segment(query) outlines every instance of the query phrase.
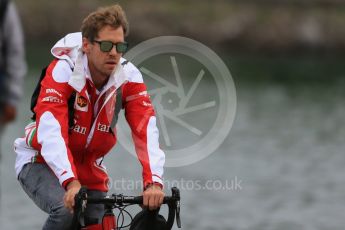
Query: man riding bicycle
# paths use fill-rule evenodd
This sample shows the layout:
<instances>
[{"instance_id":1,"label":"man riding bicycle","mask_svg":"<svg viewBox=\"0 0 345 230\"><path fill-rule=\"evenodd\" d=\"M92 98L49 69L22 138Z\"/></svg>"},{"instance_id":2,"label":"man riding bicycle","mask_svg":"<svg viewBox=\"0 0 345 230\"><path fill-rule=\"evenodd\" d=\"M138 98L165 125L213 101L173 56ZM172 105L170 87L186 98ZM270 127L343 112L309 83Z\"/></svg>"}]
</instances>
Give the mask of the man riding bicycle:
<instances>
[{"instance_id":1,"label":"man riding bicycle","mask_svg":"<svg viewBox=\"0 0 345 230\"><path fill-rule=\"evenodd\" d=\"M69 229L73 218L74 198L82 186L88 187L88 197L104 197L108 189L108 177L103 164L103 158L116 143L117 139L115 126L117 118L117 106L124 109L126 119L131 129L137 155L143 168L143 205L151 209L158 209L163 201L164 194L162 190L163 183L162 178L165 159L164 153L159 147L155 113L140 72L133 64L121 57L127 49L127 44L124 39L128 32L128 24L125 14L119 5L114 5L109 7L101 8L87 16L82 23L81 32L69 34L56 43L51 51L54 59L43 73L37 96L34 101L34 121L25 128L25 137L16 139L14 144L17 155L15 167L19 182L24 190L35 203L39 207L49 215L42 229ZM91 224L100 223L104 212L103 205L89 205L85 213L85 221Z\"/></svg>"}]
</instances>

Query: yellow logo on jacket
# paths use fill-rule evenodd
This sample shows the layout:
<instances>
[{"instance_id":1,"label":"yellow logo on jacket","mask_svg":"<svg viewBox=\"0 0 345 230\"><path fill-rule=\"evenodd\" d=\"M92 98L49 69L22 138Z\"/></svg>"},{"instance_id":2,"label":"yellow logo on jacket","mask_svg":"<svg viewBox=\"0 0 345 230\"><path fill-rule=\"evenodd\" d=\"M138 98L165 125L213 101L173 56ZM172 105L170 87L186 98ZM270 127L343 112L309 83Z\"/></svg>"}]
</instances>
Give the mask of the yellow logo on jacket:
<instances>
[{"instance_id":1,"label":"yellow logo on jacket","mask_svg":"<svg viewBox=\"0 0 345 230\"><path fill-rule=\"evenodd\" d=\"M86 98L78 94L76 97L75 106L74 106L76 110L87 112L88 110L88 102Z\"/></svg>"}]
</instances>

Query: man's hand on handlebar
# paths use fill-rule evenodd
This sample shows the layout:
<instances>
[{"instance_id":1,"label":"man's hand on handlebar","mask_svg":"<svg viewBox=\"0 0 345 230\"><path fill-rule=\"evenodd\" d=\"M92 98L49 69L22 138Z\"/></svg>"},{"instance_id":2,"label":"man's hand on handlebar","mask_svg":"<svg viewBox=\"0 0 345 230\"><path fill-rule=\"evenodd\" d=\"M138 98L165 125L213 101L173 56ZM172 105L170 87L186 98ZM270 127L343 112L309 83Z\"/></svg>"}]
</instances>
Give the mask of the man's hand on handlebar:
<instances>
[{"instance_id":1,"label":"man's hand on handlebar","mask_svg":"<svg viewBox=\"0 0 345 230\"><path fill-rule=\"evenodd\" d=\"M167 229L171 229L176 218L177 227L181 229L180 210L180 193L179 189L175 187L171 188L172 196L164 196L164 193L159 185L154 185L150 184L145 190L141 196L128 196L121 194L114 194L98 198L92 197L87 197L87 191L85 187L80 189L75 198L75 210L74 217L76 217L77 223L85 227L84 214L88 204L103 204L108 214L112 212L113 209L119 209L121 212L124 211L129 214L129 215L133 221L132 217L125 209L127 206L136 204L141 205L152 210L159 208L161 204L165 204L169 207L169 212L167 220Z\"/></svg>"},{"instance_id":2,"label":"man's hand on handlebar","mask_svg":"<svg viewBox=\"0 0 345 230\"><path fill-rule=\"evenodd\" d=\"M80 182L77 180L72 180L67 186L67 190L64 196L64 206L68 209L69 209L71 213L73 213L75 202L75 197L77 193L78 195L79 189L80 191L81 186Z\"/></svg>"},{"instance_id":3,"label":"man's hand on handlebar","mask_svg":"<svg viewBox=\"0 0 345 230\"><path fill-rule=\"evenodd\" d=\"M145 208L149 208L149 210L154 210L160 207L163 202L164 196L165 195L162 189L159 185L151 184L143 193L143 205Z\"/></svg>"}]
</instances>

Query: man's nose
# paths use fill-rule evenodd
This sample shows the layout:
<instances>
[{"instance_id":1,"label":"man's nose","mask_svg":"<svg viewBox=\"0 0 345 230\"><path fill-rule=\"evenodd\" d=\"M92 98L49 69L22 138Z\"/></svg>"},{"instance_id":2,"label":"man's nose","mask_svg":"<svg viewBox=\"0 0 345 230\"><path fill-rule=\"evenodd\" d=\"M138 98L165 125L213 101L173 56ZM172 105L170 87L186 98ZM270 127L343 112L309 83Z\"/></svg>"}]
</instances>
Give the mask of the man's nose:
<instances>
[{"instance_id":1,"label":"man's nose","mask_svg":"<svg viewBox=\"0 0 345 230\"><path fill-rule=\"evenodd\" d=\"M109 54L112 55L117 55L118 53L116 49L116 45L113 45L112 49L109 51Z\"/></svg>"}]
</instances>

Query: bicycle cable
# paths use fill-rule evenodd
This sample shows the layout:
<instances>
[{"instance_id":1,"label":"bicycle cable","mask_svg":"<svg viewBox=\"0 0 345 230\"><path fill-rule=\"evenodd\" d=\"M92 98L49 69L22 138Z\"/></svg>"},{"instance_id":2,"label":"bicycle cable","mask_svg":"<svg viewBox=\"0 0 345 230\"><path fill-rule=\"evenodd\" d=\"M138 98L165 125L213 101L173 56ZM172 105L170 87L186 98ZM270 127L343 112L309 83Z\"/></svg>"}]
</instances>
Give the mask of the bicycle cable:
<instances>
[{"instance_id":1,"label":"bicycle cable","mask_svg":"<svg viewBox=\"0 0 345 230\"><path fill-rule=\"evenodd\" d=\"M129 206L132 206L130 205L124 205L126 206L123 206L119 207L121 206L115 207L119 210L119 214L117 216L117 227L118 225L117 229L119 229L117 230L129 227L131 224L133 219L132 215L125 209ZM130 220L130 223L126 225L124 225L125 223L125 216L124 212L125 213L129 216ZM122 220L120 225L120 222L120 216Z\"/></svg>"}]
</instances>

